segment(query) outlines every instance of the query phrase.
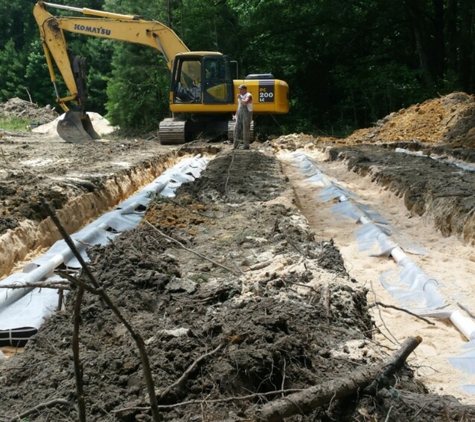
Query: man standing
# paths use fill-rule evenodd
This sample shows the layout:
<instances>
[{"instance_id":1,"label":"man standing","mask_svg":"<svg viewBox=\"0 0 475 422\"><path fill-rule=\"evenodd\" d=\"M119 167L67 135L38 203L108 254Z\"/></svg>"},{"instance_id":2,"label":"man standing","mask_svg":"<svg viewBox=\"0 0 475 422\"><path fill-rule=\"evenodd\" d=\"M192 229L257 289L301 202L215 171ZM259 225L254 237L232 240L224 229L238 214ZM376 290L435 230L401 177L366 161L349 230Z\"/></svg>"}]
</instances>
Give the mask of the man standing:
<instances>
[{"instance_id":1,"label":"man standing","mask_svg":"<svg viewBox=\"0 0 475 422\"><path fill-rule=\"evenodd\" d=\"M252 119L253 101L252 93L247 92L247 86L242 84L238 88L240 93L237 95L238 105L236 116L236 124L234 130L234 136L233 149L237 149L242 141L243 149L249 149L250 137L250 128Z\"/></svg>"}]
</instances>

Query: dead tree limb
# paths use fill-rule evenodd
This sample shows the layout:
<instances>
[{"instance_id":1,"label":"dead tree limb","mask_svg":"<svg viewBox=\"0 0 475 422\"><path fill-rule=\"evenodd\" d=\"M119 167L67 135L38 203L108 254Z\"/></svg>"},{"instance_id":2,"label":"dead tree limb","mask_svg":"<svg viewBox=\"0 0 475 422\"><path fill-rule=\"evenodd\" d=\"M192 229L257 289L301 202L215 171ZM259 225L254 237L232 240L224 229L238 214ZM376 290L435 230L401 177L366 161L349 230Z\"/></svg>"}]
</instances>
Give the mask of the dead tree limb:
<instances>
[{"instance_id":1,"label":"dead tree limb","mask_svg":"<svg viewBox=\"0 0 475 422\"><path fill-rule=\"evenodd\" d=\"M149 222L145 220L144 219L144 223L151 227L154 230L162 236L167 239L177 244L182 248L187 251L196 255L201 258L206 260L217 266L222 268L236 275L237 275L233 270L227 267L220 264L215 261L188 248L179 241L167 235L160 230Z\"/></svg>"},{"instance_id":2,"label":"dead tree limb","mask_svg":"<svg viewBox=\"0 0 475 422\"><path fill-rule=\"evenodd\" d=\"M352 372L346 379L335 379L319 385L311 387L298 393L292 394L284 398L272 401L261 407L251 411L254 419L259 421L274 422L280 421L288 417L299 414L307 414L319 407L333 400L349 396L363 390L375 380L381 372L383 368L388 368L384 373L385 378L393 374L404 365L406 359L419 344L423 340L419 337L414 338L410 337L403 344L400 350L395 353L385 365L373 366L369 368L361 368ZM370 392L377 391L378 387L372 388ZM377 381L378 386L382 384Z\"/></svg>"},{"instance_id":3,"label":"dead tree limb","mask_svg":"<svg viewBox=\"0 0 475 422\"><path fill-rule=\"evenodd\" d=\"M276 395L287 394L304 391L301 389L288 389L284 390L278 390L262 393L256 393L243 396L236 396L219 399L193 400L186 401L182 402L178 402L173 404L167 405L158 405L159 409L175 409L175 408L193 405L200 405L209 404L224 403L249 400ZM135 406L131 407L123 408L112 410L111 413L118 413L131 410L136 411L147 411L151 408L140 406Z\"/></svg>"},{"instance_id":4,"label":"dead tree limb","mask_svg":"<svg viewBox=\"0 0 475 422\"><path fill-rule=\"evenodd\" d=\"M156 398L153 378L149 360L144 341L140 334L136 332L129 322L125 318L106 292L93 275L89 267L77 249L71 238L62 225L53 209L41 198L42 204L72 252L79 262L84 272L94 286L94 289L84 283L80 282L75 278L69 275L67 279L82 287L87 291L95 291L115 314L124 325L131 335L137 346L141 360L150 403L154 422L158 422L162 420L158 407L158 403ZM63 272L63 277L67 274Z\"/></svg>"},{"instance_id":5,"label":"dead tree limb","mask_svg":"<svg viewBox=\"0 0 475 422\"><path fill-rule=\"evenodd\" d=\"M410 337L402 344L400 349L393 354L391 358L385 366L386 370L381 374L379 378L373 381L369 386L364 389L364 393L370 395L374 395L383 388L388 387L391 379L404 365L407 358L422 341L422 337L416 336L418 337Z\"/></svg>"},{"instance_id":6,"label":"dead tree limb","mask_svg":"<svg viewBox=\"0 0 475 422\"><path fill-rule=\"evenodd\" d=\"M51 408L58 405L72 407L72 403L64 399L55 399L48 402L42 403L10 419L9 422L17 422L22 420L32 414L41 411L41 410Z\"/></svg>"},{"instance_id":7,"label":"dead tree limb","mask_svg":"<svg viewBox=\"0 0 475 422\"><path fill-rule=\"evenodd\" d=\"M86 410L83 385L83 366L80 357L79 342L80 344L79 338L80 324L81 316L80 318L81 305L84 294L84 289L81 287L78 288L74 310L74 326L72 343L76 388L78 400L78 410L79 422L86 422Z\"/></svg>"},{"instance_id":8,"label":"dead tree limb","mask_svg":"<svg viewBox=\"0 0 475 422\"><path fill-rule=\"evenodd\" d=\"M374 302L374 304L369 305L368 308L370 308L376 306L381 306L385 308L389 308L404 312L408 314L424 321L425 322L430 325L436 325L433 322L421 316L406 309L391 305L389 305L379 302Z\"/></svg>"}]
</instances>

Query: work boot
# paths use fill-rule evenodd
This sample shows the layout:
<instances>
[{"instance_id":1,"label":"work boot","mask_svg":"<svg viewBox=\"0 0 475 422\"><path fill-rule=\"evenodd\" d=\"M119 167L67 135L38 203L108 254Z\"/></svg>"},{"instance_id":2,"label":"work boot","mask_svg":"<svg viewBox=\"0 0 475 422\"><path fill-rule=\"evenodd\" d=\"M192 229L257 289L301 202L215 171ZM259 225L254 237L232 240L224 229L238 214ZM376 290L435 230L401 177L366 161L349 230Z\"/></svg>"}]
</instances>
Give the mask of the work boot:
<instances>
[{"instance_id":1,"label":"work boot","mask_svg":"<svg viewBox=\"0 0 475 422\"><path fill-rule=\"evenodd\" d=\"M250 148L248 144L243 144L242 147L243 150L249 150Z\"/></svg>"}]
</instances>

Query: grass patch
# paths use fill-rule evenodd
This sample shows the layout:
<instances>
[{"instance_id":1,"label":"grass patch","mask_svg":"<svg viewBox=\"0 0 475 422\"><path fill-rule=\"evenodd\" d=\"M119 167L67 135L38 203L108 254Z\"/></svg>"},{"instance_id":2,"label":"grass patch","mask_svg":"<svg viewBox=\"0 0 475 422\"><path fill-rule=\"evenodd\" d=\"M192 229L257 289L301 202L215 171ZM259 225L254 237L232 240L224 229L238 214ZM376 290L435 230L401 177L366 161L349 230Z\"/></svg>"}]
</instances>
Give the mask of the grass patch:
<instances>
[{"instance_id":1,"label":"grass patch","mask_svg":"<svg viewBox=\"0 0 475 422\"><path fill-rule=\"evenodd\" d=\"M201 274L197 274L190 277L191 280L197 283L206 283L209 281L209 277L207 275Z\"/></svg>"},{"instance_id":2,"label":"grass patch","mask_svg":"<svg viewBox=\"0 0 475 422\"><path fill-rule=\"evenodd\" d=\"M7 131L30 131L30 119L13 116L0 116L0 128Z\"/></svg>"}]
</instances>

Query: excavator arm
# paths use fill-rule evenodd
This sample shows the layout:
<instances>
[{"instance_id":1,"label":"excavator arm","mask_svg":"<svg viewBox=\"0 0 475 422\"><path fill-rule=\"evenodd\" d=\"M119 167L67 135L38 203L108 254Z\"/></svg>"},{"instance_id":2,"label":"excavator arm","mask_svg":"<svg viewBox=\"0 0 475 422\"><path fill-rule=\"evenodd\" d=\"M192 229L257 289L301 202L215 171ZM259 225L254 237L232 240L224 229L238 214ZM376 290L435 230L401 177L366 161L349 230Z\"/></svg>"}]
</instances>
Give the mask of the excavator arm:
<instances>
[{"instance_id":1,"label":"excavator arm","mask_svg":"<svg viewBox=\"0 0 475 422\"><path fill-rule=\"evenodd\" d=\"M82 58L72 58L63 31L145 45L156 49L161 52L170 70L172 69L174 57L179 53L190 51L175 32L165 25L157 21L149 21L133 15L125 15L83 8L79 8L38 1L34 7L33 13L39 28L46 59L51 79L54 86L58 104L66 113L65 117L58 125L58 134L68 142L82 142L89 139L96 139L100 136L95 132L85 110L87 95L84 61ZM59 95L53 63L54 61L71 95L64 97ZM77 12L90 17L55 17L48 12L47 7ZM72 100L78 105L71 111L65 103Z\"/></svg>"}]
</instances>

